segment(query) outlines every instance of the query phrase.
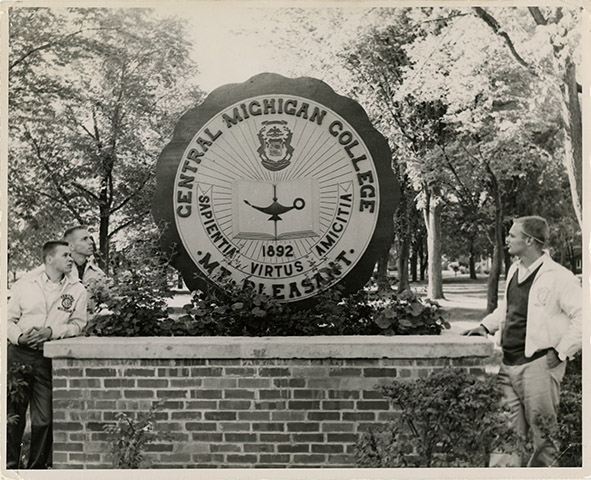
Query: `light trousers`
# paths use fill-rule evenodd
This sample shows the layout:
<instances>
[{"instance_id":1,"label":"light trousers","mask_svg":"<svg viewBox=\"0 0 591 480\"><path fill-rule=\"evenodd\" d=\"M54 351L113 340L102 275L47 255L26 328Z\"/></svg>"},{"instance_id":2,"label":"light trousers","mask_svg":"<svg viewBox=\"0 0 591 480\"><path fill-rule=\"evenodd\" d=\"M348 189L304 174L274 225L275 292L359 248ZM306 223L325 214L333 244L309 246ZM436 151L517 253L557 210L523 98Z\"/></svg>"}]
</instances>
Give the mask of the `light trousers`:
<instances>
[{"instance_id":1,"label":"light trousers","mask_svg":"<svg viewBox=\"0 0 591 480\"><path fill-rule=\"evenodd\" d=\"M551 441L544 437L536 418L540 414L548 419L548 426L555 425L560 397L560 384L565 373L566 361L553 368L549 368L547 355L523 365L512 366L502 365L498 375L498 379L504 394L505 401L510 409L510 425L521 435L526 438L531 429L534 452L527 462L518 453L493 453L490 458L489 467L541 467L556 466L557 453Z\"/></svg>"}]
</instances>

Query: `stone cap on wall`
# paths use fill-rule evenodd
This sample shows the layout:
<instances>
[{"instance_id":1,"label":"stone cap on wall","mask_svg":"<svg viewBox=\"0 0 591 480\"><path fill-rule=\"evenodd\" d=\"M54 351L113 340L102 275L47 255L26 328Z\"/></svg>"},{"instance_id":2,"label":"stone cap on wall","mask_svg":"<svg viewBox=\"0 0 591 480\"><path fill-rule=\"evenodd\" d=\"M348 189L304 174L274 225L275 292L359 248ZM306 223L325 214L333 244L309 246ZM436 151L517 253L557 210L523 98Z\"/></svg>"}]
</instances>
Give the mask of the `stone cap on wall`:
<instances>
[{"instance_id":1,"label":"stone cap on wall","mask_svg":"<svg viewBox=\"0 0 591 480\"><path fill-rule=\"evenodd\" d=\"M493 353L493 342L483 337L446 334L441 335L405 336L325 336L303 337L77 337L48 342L44 344L44 355L49 358L142 359L165 359L282 358L433 358L487 357Z\"/></svg>"}]
</instances>

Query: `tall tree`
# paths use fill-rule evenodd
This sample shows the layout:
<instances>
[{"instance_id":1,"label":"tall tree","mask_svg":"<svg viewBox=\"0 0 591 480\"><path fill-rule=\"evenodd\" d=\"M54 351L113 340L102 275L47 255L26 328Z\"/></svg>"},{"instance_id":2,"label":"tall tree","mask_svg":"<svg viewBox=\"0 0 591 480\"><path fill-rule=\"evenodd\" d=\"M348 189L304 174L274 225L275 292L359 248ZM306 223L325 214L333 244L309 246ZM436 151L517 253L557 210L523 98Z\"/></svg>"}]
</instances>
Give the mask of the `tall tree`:
<instances>
[{"instance_id":1,"label":"tall tree","mask_svg":"<svg viewBox=\"0 0 591 480\"><path fill-rule=\"evenodd\" d=\"M97 228L99 235L99 263L108 267L110 243L119 232L149 220L151 191L153 187L155 159L171 133L174 120L200 97L200 91L190 83L197 66L189 59L190 44L186 39L184 23L177 19L156 17L153 11L140 9L53 9L16 7L10 9L9 95L10 109L9 126L11 135L9 175L11 179L10 200L13 205L23 204L25 197L33 216L47 216L47 211L61 227L75 223L84 223ZM20 225L17 218L10 218L14 225Z\"/></svg>"}]
</instances>

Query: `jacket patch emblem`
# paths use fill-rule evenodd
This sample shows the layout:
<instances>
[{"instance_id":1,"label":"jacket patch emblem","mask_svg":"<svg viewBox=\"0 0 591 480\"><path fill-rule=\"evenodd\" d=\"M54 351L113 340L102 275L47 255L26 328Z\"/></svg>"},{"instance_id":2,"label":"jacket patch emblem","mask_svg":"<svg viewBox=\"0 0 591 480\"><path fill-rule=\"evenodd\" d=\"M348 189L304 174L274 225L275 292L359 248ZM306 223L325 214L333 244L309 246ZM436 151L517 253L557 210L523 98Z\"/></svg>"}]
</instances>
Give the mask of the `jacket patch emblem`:
<instances>
[{"instance_id":1,"label":"jacket patch emblem","mask_svg":"<svg viewBox=\"0 0 591 480\"><path fill-rule=\"evenodd\" d=\"M550 289L546 287L543 287L538 290L537 297L538 302L542 305L546 305L548 297L550 293Z\"/></svg>"},{"instance_id":2,"label":"jacket patch emblem","mask_svg":"<svg viewBox=\"0 0 591 480\"><path fill-rule=\"evenodd\" d=\"M60 310L69 311L71 310L74 302L74 297L70 294L63 294L61 297L61 305Z\"/></svg>"}]
</instances>

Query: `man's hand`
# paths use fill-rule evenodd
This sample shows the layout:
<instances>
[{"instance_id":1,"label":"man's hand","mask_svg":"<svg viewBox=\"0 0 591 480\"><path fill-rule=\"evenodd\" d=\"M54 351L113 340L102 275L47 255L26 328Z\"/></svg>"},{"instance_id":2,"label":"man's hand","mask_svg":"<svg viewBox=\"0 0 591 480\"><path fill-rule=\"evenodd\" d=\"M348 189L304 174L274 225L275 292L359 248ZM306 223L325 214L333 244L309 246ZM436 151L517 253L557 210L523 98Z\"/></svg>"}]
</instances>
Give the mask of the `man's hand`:
<instances>
[{"instance_id":1,"label":"man's hand","mask_svg":"<svg viewBox=\"0 0 591 480\"><path fill-rule=\"evenodd\" d=\"M52 333L52 329L49 327L45 327L38 329L34 329L30 336L29 343L30 348L37 348L45 342L51 338Z\"/></svg>"},{"instance_id":2,"label":"man's hand","mask_svg":"<svg viewBox=\"0 0 591 480\"><path fill-rule=\"evenodd\" d=\"M468 336L482 336L486 337L488 334L487 330L481 325L477 327L472 329L466 330L465 331L461 333L461 335Z\"/></svg>"},{"instance_id":3,"label":"man's hand","mask_svg":"<svg viewBox=\"0 0 591 480\"><path fill-rule=\"evenodd\" d=\"M562 363L558 355L558 353L554 348L550 348L547 353L546 356L547 363L549 368L552 369L556 367L560 364Z\"/></svg>"},{"instance_id":4,"label":"man's hand","mask_svg":"<svg viewBox=\"0 0 591 480\"><path fill-rule=\"evenodd\" d=\"M18 344L22 346L30 346L33 334L37 331L37 327L32 327L21 334L18 339Z\"/></svg>"}]
</instances>

